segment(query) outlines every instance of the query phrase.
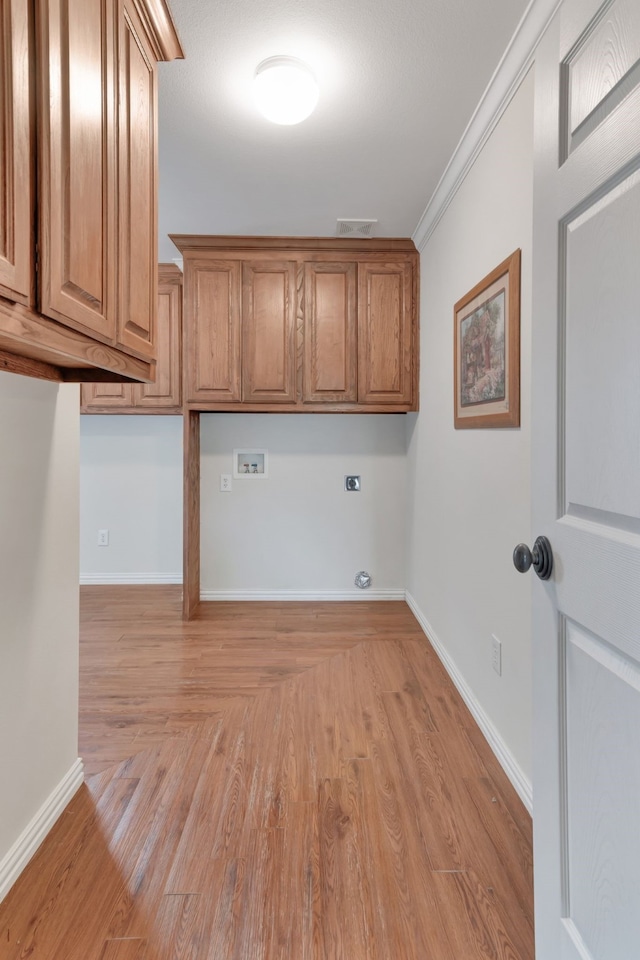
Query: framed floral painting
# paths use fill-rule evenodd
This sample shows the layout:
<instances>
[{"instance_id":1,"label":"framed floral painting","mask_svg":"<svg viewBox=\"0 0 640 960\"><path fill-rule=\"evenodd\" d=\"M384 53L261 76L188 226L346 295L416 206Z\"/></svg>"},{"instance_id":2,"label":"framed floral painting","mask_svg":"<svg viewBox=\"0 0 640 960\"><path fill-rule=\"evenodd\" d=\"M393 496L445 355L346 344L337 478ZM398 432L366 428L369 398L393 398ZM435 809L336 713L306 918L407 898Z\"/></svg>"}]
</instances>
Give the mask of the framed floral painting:
<instances>
[{"instance_id":1,"label":"framed floral painting","mask_svg":"<svg viewBox=\"0 0 640 960\"><path fill-rule=\"evenodd\" d=\"M454 428L516 427L520 424L520 251L519 248L454 305Z\"/></svg>"}]
</instances>

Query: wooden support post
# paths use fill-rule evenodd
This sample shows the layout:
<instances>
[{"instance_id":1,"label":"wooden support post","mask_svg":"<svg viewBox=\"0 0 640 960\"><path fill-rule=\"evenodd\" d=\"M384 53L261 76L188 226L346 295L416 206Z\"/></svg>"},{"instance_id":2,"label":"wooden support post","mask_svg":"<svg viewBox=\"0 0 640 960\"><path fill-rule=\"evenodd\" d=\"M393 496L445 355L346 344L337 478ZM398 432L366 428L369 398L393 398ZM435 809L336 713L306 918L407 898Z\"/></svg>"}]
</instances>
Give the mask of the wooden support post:
<instances>
[{"instance_id":1,"label":"wooden support post","mask_svg":"<svg viewBox=\"0 0 640 960\"><path fill-rule=\"evenodd\" d=\"M200 601L200 412L184 408L184 430L183 453L184 472L183 479L184 489L183 494L184 508L183 531L183 620L190 620L194 616Z\"/></svg>"}]
</instances>

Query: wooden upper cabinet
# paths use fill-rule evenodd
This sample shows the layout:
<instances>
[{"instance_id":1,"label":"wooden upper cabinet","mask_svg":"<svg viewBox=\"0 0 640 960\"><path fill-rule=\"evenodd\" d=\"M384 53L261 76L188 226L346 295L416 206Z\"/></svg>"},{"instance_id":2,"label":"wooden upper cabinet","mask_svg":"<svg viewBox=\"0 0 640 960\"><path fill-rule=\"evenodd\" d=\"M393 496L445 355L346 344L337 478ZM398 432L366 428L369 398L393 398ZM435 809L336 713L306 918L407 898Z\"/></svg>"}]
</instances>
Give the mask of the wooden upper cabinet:
<instances>
[{"instance_id":1,"label":"wooden upper cabinet","mask_svg":"<svg viewBox=\"0 0 640 960\"><path fill-rule=\"evenodd\" d=\"M304 269L304 331L303 402L353 402L357 400L357 337L356 314L357 284L355 263L324 263L306 262Z\"/></svg>"},{"instance_id":2,"label":"wooden upper cabinet","mask_svg":"<svg viewBox=\"0 0 640 960\"><path fill-rule=\"evenodd\" d=\"M32 42L29 26L29 6L26 0L4 0L0 9L0 173L2 188L0 192L0 295L29 306L34 296L33 229L33 163L29 68Z\"/></svg>"},{"instance_id":3,"label":"wooden upper cabinet","mask_svg":"<svg viewBox=\"0 0 640 960\"><path fill-rule=\"evenodd\" d=\"M413 397L414 328L413 315L413 272L411 263L364 262L358 265L358 399L360 403L383 404L411 404Z\"/></svg>"},{"instance_id":4,"label":"wooden upper cabinet","mask_svg":"<svg viewBox=\"0 0 640 960\"><path fill-rule=\"evenodd\" d=\"M182 306L182 275L175 265L162 264L159 273L157 323L157 365L155 382L150 384L137 384L133 386L133 404L138 410L145 409L166 412L170 410L180 411L182 402L181 379L182 326L181 322Z\"/></svg>"},{"instance_id":5,"label":"wooden upper cabinet","mask_svg":"<svg viewBox=\"0 0 640 960\"><path fill-rule=\"evenodd\" d=\"M204 259L185 260L185 289L189 291L184 304L185 397L188 402L221 403L238 402L241 398L241 312L242 266L239 261Z\"/></svg>"},{"instance_id":6,"label":"wooden upper cabinet","mask_svg":"<svg viewBox=\"0 0 640 960\"><path fill-rule=\"evenodd\" d=\"M405 412L418 409L418 255L412 240L391 238L356 241L326 238L213 236L172 236L184 256L185 290L186 403L194 409L299 412Z\"/></svg>"},{"instance_id":7,"label":"wooden upper cabinet","mask_svg":"<svg viewBox=\"0 0 640 960\"><path fill-rule=\"evenodd\" d=\"M117 287L116 79L115 75L118 10L117 0L51 0L38 5L40 13L39 73L41 81L39 93L40 199L39 212L40 258L40 310L49 317L112 344L116 342Z\"/></svg>"},{"instance_id":8,"label":"wooden upper cabinet","mask_svg":"<svg viewBox=\"0 0 640 960\"><path fill-rule=\"evenodd\" d=\"M158 352L154 382L149 384L113 383L81 384L81 413L174 414L182 412L182 274L174 264L159 264L159 277L157 317L157 330Z\"/></svg>"},{"instance_id":9,"label":"wooden upper cabinet","mask_svg":"<svg viewBox=\"0 0 640 960\"><path fill-rule=\"evenodd\" d=\"M133 406L133 383L82 383L81 388L81 413L87 413L97 412L104 413L119 413Z\"/></svg>"},{"instance_id":10,"label":"wooden upper cabinet","mask_svg":"<svg viewBox=\"0 0 640 960\"><path fill-rule=\"evenodd\" d=\"M60 380L104 380L103 370L117 378L143 381L153 376L156 352L157 236L157 62L183 56L166 0L4 0L0 6L0 286L0 347L4 368Z\"/></svg>"},{"instance_id":11,"label":"wooden upper cabinet","mask_svg":"<svg viewBox=\"0 0 640 960\"><path fill-rule=\"evenodd\" d=\"M155 339L156 270L157 258L157 190L156 149L157 81L154 55L134 0L125 0L119 28L119 74L120 97L119 128L119 235L120 299L118 343L145 356L156 356Z\"/></svg>"},{"instance_id":12,"label":"wooden upper cabinet","mask_svg":"<svg viewBox=\"0 0 640 960\"><path fill-rule=\"evenodd\" d=\"M243 267L243 303L242 318L243 340L242 363L242 399L247 402L292 403L296 401L296 348L295 336L297 305L296 263L288 261L265 261L261 262L244 262Z\"/></svg>"}]
</instances>

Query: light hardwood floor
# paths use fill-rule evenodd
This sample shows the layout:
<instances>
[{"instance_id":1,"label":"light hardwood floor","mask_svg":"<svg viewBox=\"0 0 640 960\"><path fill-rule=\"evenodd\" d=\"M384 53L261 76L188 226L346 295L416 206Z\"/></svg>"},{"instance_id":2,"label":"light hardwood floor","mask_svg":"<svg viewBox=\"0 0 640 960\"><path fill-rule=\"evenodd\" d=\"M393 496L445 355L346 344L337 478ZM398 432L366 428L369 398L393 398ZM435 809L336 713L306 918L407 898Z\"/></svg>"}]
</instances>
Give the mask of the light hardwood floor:
<instances>
[{"instance_id":1,"label":"light hardwood floor","mask_svg":"<svg viewBox=\"0 0 640 960\"><path fill-rule=\"evenodd\" d=\"M0 960L373 960L529 960L533 957L531 821L405 603L207 604L192 623L182 623L179 587L86 587L82 589L80 752L87 764L88 779L0 908Z\"/></svg>"}]
</instances>

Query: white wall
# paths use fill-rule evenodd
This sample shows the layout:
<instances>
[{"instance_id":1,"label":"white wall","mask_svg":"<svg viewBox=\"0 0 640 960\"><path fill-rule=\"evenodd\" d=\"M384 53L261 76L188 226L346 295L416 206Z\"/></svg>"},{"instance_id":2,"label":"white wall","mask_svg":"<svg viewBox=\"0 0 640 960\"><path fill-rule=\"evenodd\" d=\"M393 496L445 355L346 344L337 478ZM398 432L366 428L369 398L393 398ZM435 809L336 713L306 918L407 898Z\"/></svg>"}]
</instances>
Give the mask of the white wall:
<instances>
[{"instance_id":1,"label":"white wall","mask_svg":"<svg viewBox=\"0 0 640 960\"><path fill-rule=\"evenodd\" d=\"M510 555L516 542L530 542L530 395L533 79L530 71L421 254L421 412L408 418L409 466L407 586L413 600L486 718L493 726L526 780L531 778L531 578L515 573ZM521 340L521 429L453 430L453 304L518 247L522 249ZM491 633L502 641L503 673L500 678L491 670Z\"/></svg>"},{"instance_id":2,"label":"white wall","mask_svg":"<svg viewBox=\"0 0 640 960\"><path fill-rule=\"evenodd\" d=\"M204 594L238 595L259 592L296 592L300 594L351 593L355 598L404 589L406 447L404 415L214 414L201 417L202 488L201 583ZM252 446L269 449L269 474L268 479L236 478L231 493L220 493L220 473L232 473L232 449ZM353 586L354 574L364 568L374 577L371 589L362 592ZM361 474L363 488L358 494L344 491L344 474Z\"/></svg>"},{"instance_id":3,"label":"white wall","mask_svg":"<svg viewBox=\"0 0 640 960\"><path fill-rule=\"evenodd\" d=\"M80 508L81 524L80 547L80 569L83 582L137 581L142 582L182 582L182 416L139 416L85 415L80 418ZM109 529L109 547L97 546L98 529Z\"/></svg>"},{"instance_id":4,"label":"white wall","mask_svg":"<svg viewBox=\"0 0 640 960\"><path fill-rule=\"evenodd\" d=\"M205 598L253 596L260 593L306 595L402 595L405 583L405 520L406 440L404 415L311 415L209 414L201 416L202 484L201 587ZM182 417L81 416L81 531L80 568L82 582L180 582L182 563ZM235 478L231 493L220 493L220 473L233 473L232 449L255 446L269 449L268 479ZM352 578L362 568L373 574L373 586L367 591L356 590ZM344 492L344 474L361 474L362 492L354 494ZM97 530L107 528L111 534L109 547L97 547Z\"/></svg>"},{"instance_id":5,"label":"white wall","mask_svg":"<svg viewBox=\"0 0 640 960\"><path fill-rule=\"evenodd\" d=\"M0 372L0 781L0 895L10 849L77 761L78 684L78 387L68 385L61 386Z\"/></svg>"}]
</instances>

